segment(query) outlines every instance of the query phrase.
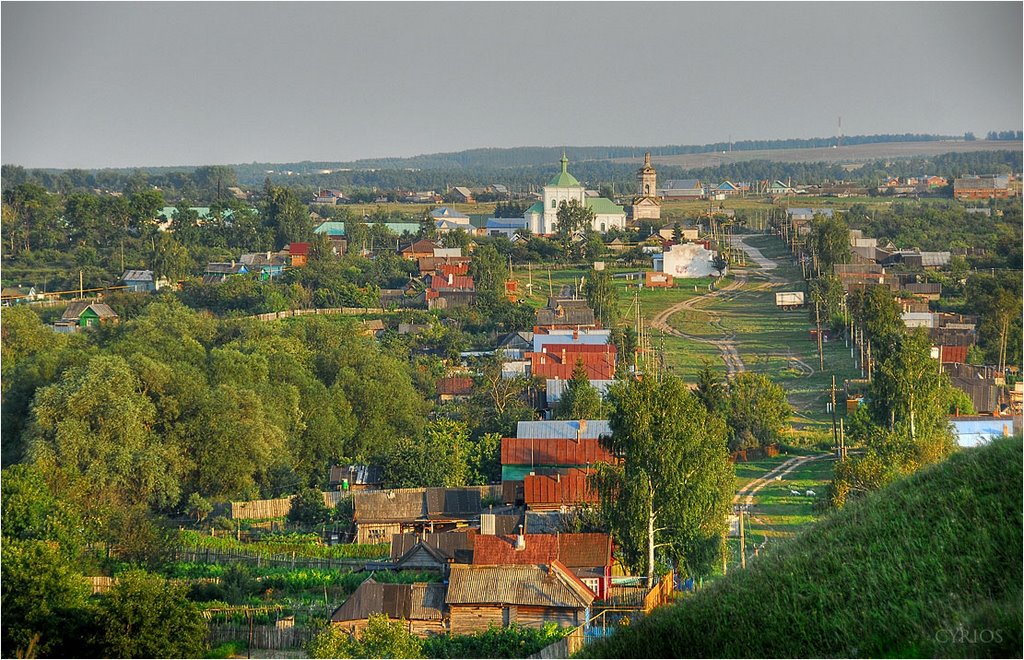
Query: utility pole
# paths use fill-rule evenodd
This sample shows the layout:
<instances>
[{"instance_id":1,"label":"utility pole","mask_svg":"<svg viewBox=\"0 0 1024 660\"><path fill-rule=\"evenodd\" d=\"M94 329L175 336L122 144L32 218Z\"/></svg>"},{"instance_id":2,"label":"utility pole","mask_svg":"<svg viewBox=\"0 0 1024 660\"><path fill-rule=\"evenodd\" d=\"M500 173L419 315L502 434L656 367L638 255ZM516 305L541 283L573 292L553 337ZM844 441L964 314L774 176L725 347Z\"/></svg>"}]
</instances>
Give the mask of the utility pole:
<instances>
[{"instance_id":1,"label":"utility pole","mask_svg":"<svg viewBox=\"0 0 1024 660\"><path fill-rule=\"evenodd\" d=\"M822 333L820 317L820 312L819 301L815 299L816 329L819 358L819 364L820 370L823 370L823 354Z\"/></svg>"},{"instance_id":2,"label":"utility pole","mask_svg":"<svg viewBox=\"0 0 1024 660\"><path fill-rule=\"evenodd\" d=\"M739 511L739 521L740 543L740 548L741 568L746 569L745 552L745 544L744 521L744 506L740 504Z\"/></svg>"},{"instance_id":3,"label":"utility pole","mask_svg":"<svg viewBox=\"0 0 1024 660\"><path fill-rule=\"evenodd\" d=\"M839 447L839 443L837 427L836 396L836 381L834 373L832 376L831 393L832 422L834 443L837 448Z\"/></svg>"}]
</instances>

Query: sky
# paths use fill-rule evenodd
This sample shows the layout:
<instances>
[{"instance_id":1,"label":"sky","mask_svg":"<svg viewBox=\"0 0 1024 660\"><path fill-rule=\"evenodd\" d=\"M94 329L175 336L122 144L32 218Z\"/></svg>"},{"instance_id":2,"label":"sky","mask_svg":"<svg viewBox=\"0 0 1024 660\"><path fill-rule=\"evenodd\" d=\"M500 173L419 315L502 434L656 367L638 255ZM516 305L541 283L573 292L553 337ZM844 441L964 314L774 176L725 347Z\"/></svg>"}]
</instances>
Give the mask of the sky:
<instances>
[{"instance_id":1,"label":"sky","mask_svg":"<svg viewBox=\"0 0 1024 660\"><path fill-rule=\"evenodd\" d=\"M348 160L452 151L478 147L700 144L731 140L836 136L841 115L843 134L932 133L955 135L1022 129L1022 2L904 3L471 2L467 3L336 2L110 3L2 2L0 16L0 161L27 167L82 168Z\"/></svg>"}]
</instances>

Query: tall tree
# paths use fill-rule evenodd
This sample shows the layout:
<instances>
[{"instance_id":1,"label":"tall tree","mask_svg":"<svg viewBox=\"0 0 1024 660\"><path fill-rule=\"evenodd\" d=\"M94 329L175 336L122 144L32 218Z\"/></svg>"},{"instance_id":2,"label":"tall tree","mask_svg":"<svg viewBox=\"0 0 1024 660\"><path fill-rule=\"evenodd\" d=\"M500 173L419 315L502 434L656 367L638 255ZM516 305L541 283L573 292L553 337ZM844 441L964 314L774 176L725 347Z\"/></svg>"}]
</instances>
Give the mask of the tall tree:
<instances>
[{"instance_id":1,"label":"tall tree","mask_svg":"<svg viewBox=\"0 0 1024 660\"><path fill-rule=\"evenodd\" d=\"M616 465L599 464L594 482L600 496L602 513L608 522L627 565L634 569L645 568L649 584L654 582L657 549L672 564L693 576L709 572L723 553L727 514L732 494L734 477L727 453L725 425L719 418L712 416L679 379L669 376L659 380L645 374L640 378L617 382L609 392L615 408L609 419L613 435L606 440L608 448L623 461Z\"/></svg>"},{"instance_id":2,"label":"tall tree","mask_svg":"<svg viewBox=\"0 0 1024 660\"><path fill-rule=\"evenodd\" d=\"M729 399L727 421L730 433L730 449L735 450L768 445L776 441L786 421L792 413L792 409L787 400L785 391L764 374L757 374L750 372L743 372L734 376L729 382Z\"/></svg>"},{"instance_id":3,"label":"tall tree","mask_svg":"<svg viewBox=\"0 0 1024 660\"><path fill-rule=\"evenodd\" d=\"M592 269L587 276L583 287L588 303L594 311L595 317L605 329L615 327L619 315L618 304L618 297L610 273L606 271L598 271Z\"/></svg>"},{"instance_id":4,"label":"tall tree","mask_svg":"<svg viewBox=\"0 0 1024 660\"><path fill-rule=\"evenodd\" d=\"M603 417L604 407L599 391L590 383L582 359L577 359L571 379L569 380L555 409L555 418L561 420L568 420L599 419Z\"/></svg>"}]
</instances>

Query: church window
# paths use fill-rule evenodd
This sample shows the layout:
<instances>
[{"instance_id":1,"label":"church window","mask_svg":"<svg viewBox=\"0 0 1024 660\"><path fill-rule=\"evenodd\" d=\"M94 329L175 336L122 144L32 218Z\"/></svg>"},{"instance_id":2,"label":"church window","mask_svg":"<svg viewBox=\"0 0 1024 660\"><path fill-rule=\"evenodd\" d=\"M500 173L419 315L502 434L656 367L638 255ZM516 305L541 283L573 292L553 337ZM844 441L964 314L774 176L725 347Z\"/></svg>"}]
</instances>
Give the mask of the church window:
<instances>
[{"instance_id":1,"label":"church window","mask_svg":"<svg viewBox=\"0 0 1024 660\"><path fill-rule=\"evenodd\" d=\"M649 195L650 193L650 185L646 183L644 187L645 195Z\"/></svg>"},{"instance_id":2,"label":"church window","mask_svg":"<svg viewBox=\"0 0 1024 660\"><path fill-rule=\"evenodd\" d=\"M557 207L557 201L556 199L552 199L551 202L551 207L552 209L556 209Z\"/></svg>"}]
</instances>

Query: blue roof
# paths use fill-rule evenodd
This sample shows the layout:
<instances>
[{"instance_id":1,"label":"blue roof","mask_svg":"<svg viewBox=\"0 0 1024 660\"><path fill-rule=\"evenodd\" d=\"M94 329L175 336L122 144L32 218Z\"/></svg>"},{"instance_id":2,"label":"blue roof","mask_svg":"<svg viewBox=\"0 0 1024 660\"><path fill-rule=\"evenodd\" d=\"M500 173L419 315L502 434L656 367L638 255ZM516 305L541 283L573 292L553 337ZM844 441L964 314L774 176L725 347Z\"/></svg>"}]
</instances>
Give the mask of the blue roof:
<instances>
[{"instance_id":1,"label":"blue roof","mask_svg":"<svg viewBox=\"0 0 1024 660\"><path fill-rule=\"evenodd\" d=\"M461 213L448 207L440 207L430 212L431 217L435 219L449 219L453 218L458 219L464 219L468 220L469 216Z\"/></svg>"},{"instance_id":2,"label":"blue roof","mask_svg":"<svg viewBox=\"0 0 1024 660\"><path fill-rule=\"evenodd\" d=\"M329 236L345 236L344 222L336 222L330 221L322 223L314 229L314 233L319 234L326 234Z\"/></svg>"}]
</instances>

